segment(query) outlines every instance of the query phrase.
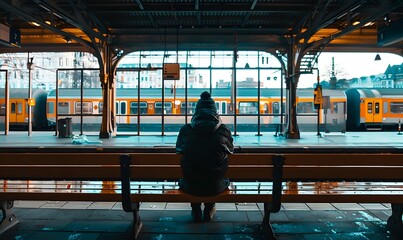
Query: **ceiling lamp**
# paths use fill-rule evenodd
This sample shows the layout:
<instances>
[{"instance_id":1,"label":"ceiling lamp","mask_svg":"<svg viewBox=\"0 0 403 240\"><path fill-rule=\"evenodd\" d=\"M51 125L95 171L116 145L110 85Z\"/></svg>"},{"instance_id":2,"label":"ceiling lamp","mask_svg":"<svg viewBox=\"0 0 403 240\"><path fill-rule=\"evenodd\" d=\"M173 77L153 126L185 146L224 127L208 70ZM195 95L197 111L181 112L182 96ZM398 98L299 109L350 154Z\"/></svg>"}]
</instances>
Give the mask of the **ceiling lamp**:
<instances>
[{"instance_id":1,"label":"ceiling lamp","mask_svg":"<svg viewBox=\"0 0 403 240\"><path fill-rule=\"evenodd\" d=\"M71 38L66 36L63 38L66 42L66 43L70 43L71 42Z\"/></svg>"},{"instance_id":2,"label":"ceiling lamp","mask_svg":"<svg viewBox=\"0 0 403 240\"><path fill-rule=\"evenodd\" d=\"M358 25L359 23L360 25L360 21L356 20L358 21L355 21L351 24L354 26Z\"/></svg>"}]
</instances>

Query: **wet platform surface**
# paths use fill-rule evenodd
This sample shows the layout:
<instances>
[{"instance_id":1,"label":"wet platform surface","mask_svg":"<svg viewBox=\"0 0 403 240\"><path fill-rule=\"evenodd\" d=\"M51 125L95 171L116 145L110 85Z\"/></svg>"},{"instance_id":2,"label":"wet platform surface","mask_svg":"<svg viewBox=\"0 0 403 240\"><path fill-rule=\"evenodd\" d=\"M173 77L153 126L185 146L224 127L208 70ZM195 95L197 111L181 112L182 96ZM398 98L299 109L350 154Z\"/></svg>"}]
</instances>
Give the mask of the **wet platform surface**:
<instances>
[{"instance_id":1,"label":"wet platform surface","mask_svg":"<svg viewBox=\"0 0 403 240\"><path fill-rule=\"evenodd\" d=\"M129 239L132 215L121 210L121 203L62 202L19 201L16 205L16 214L21 222L17 226L0 236L0 240L100 240ZM382 240L386 239L399 240L397 236L390 235L385 228L387 219L391 212L389 204L304 204L284 203L280 212L271 215L273 229L278 240L327 239L371 239ZM225 240L238 239L263 239L258 229L259 224L262 218L261 206L257 204L217 204L217 212L214 219L207 223L192 223L189 204L185 203L143 203L140 212L143 222L143 227L138 239L173 239L177 240L188 239L221 239Z\"/></svg>"},{"instance_id":2,"label":"wet platform surface","mask_svg":"<svg viewBox=\"0 0 403 240\"><path fill-rule=\"evenodd\" d=\"M348 151L373 152L381 151L390 152L403 152L403 135L396 134L398 132L355 132L324 134L318 137L316 132L301 132L301 139L286 139L284 136L274 137L272 133L265 133L261 136L257 136L253 133L241 133L237 136L234 136L234 143L237 152L278 151L284 151L305 152L330 149L340 152ZM29 136L24 132L11 132L7 135L0 135L0 151L80 151L84 151L92 149L97 150L114 151L140 151L144 149L154 151L173 151L176 141L177 135L168 135L164 136L156 135L128 136L118 136L105 139L100 139L96 133L90 133L85 135L84 139L80 139L74 143L71 138L60 138L56 136L54 132L34 132Z\"/></svg>"}]
</instances>

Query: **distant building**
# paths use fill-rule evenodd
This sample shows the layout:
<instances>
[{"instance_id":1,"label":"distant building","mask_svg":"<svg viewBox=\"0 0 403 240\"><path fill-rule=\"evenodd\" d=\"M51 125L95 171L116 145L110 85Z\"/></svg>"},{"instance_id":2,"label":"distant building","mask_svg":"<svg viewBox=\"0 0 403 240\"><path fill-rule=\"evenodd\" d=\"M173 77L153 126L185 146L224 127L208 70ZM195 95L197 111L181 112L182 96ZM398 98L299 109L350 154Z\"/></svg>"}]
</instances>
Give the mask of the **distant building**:
<instances>
[{"instance_id":1,"label":"distant building","mask_svg":"<svg viewBox=\"0 0 403 240\"><path fill-rule=\"evenodd\" d=\"M394 66L389 65L383 74L373 75L369 76L362 76L358 78L353 78L348 80L350 88L403 88L403 63L399 65L392 65Z\"/></svg>"},{"instance_id":2,"label":"distant building","mask_svg":"<svg viewBox=\"0 0 403 240\"><path fill-rule=\"evenodd\" d=\"M381 88L403 88L403 63L399 65L394 65L392 66L388 65L388 67L385 72L383 77L381 80Z\"/></svg>"}]
</instances>

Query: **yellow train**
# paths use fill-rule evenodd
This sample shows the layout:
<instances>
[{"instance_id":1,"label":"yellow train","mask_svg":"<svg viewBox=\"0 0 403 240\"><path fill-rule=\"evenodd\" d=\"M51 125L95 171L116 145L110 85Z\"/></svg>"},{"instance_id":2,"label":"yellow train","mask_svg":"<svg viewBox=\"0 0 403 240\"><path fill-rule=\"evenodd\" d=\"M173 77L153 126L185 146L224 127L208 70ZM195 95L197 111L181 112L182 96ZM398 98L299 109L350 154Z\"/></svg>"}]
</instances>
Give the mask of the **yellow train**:
<instances>
[{"instance_id":1,"label":"yellow train","mask_svg":"<svg viewBox=\"0 0 403 240\"><path fill-rule=\"evenodd\" d=\"M319 110L321 130L336 131L345 131L364 130L373 126L385 128L389 126L396 130L400 120L403 116L403 93L397 89L357 89L339 90L323 89L323 109ZM116 101L115 106L116 116L114 120L120 130L134 131L139 128L143 131L160 131L163 123L167 131L177 131L185 122L186 116L190 120L201 92L211 89L173 89L149 88L140 89L134 88L116 89ZM256 132L259 126L262 131L268 130L272 131L274 126L286 121L286 95L284 90L282 101L280 89L272 89L262 88L258 94L258 88L237 88L234 98L230 88L212 88L211 92L223 121L232 128L237 127L237 131ZM102 89L84 89L82 99L80 89L59 89L57 107L56 103L56 91L52 90L48 93L40 89L33 89L33 96L36 100L36 106L32 108L33 118L33 128L42 130L52 128L56 125L56 106L59 118L70 117L74 125L84 124L84 129L99 130L103 108ZM297 89L297 119L301 131L316 131L318 119L313 100L313 89ZM10 89L9 115L11 129L27 127L28 119L27 89ZM4 89L0 89L0 115L5 116L5 104Z\"/></svg>"},{"instance_id":2,"label":"yellow train","mask_svg":"<svg viewBox=\"0 0 403 240\"><path fill-rule=\"evenodd\" d=\"M160 131L162 124L162 115L164 115L164 125L166 130L178 131L180 126L184 124L186 115L189 122L201 93L211 89L170 89L152 88L137 89L131 88L125 88L116 90L116 116L114 120L121 129L125 128L135 130L138 126L143 131ZM233 128L236 126L238 131L257 131L258 126L263 131L270 128L272 132L274 126L285 122L285 109L286 105L285 90L282 98L280 89L260 89L260 94L256 88L238 88L235 94L228 88L212 88L211 92L217 106L218 111L226 124ZM101 89L84 89L81 109L80 89L59 89L57 110L59 115L73 117L72 122L81 122L81 110L85 120L85 124L100 124L102 111ZM321 116L320 123L333 131L340 131L345 130L346 97L343 90L323 90L326 110L320 110ZM317 123L317 114L313 102L313 89L299 89L298 94L297 106L298 122L303 129L314 130ZM52 91L48 94L47 117L50 125L54 125L56 117L56 92ZM164 102L161 100L164 95Z\"/></svg>"}]
</instances>

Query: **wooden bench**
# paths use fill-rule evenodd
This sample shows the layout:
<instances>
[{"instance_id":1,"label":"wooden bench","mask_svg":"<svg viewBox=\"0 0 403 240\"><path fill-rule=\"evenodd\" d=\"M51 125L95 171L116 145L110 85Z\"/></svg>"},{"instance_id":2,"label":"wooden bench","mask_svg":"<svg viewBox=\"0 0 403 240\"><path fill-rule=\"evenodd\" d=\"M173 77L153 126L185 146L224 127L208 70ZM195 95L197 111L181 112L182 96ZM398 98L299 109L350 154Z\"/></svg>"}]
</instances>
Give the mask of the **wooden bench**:
<instances>
[{"instance_id":1,"label":"wooden bench","mask_svg":"<svg viewBox=\"0 0 403 240\"><path fill-rule=\"evenodd\" d=\"M3 212L3 219L0 226L0 234L15 225L18 221L13 211L13 200L41 200L64 201L106 201L117 202L122 201L125 210L134 212L133 235L134 240L140 231L141 225L138 208L140 202L187 202L196 201L219 202L260 202L265 203L265 211L277 212L280 208L282 156L270 155L243 154L233 158L229 167L228 176L234 179L245 181L270 181L273 175L280 174L274 184L277 194L261 194L255 185L253 188L234 191L208 198L200 198L189 195L177 190L179 185L168 181L177 181L182 175L180 164L180 155L169 153L150 153L125 155L106 153L65 153L61 154L53 153L26 153L10 154L0 153L0 174L2 181L0 191L0 207ZM266 233L272 235L268 217L263 219ZM131 171L132 189L130 194L127 171ZM131 165L124 164L127 159L134 159ZM126 190L122 195L121 186ZM276 174L266 171L272 171L277 170ZM274 169L272 161L276 162Z\"/></svg>"},{"instance_id":2,"label":"wooden bench","mask_svg":"<svg viewBox=\"0 0 403 240\"><path fill-rule=\"evenodd\" d=\"M12 211L14 200L92 201L105 201L115 202L122 201L124 210L133 212L133 238L136 238L141 228L141 221L139 213L139 203L144 202L241 202L264 203L264 216L261 224L264 235L274 238L269 221L271 212L277 212L282 202L321 203L345 203L349 202L364 203L392 203L392 215L388 221L388 228L398 234L402 234L403 190L403 154L288 154L278 155L270 153L237 153L230 156L230 164L227 176L232 180L230 191L211 197L195 197L177 190L178 186L175 182L182 176L180 165L180 156L172 153L136 153L130 154L100 153L0 153L0 173L1 179L0 200L3 217L0 227L0 233L14 226L18 221Z\"/></svg>"}]
</instances>

